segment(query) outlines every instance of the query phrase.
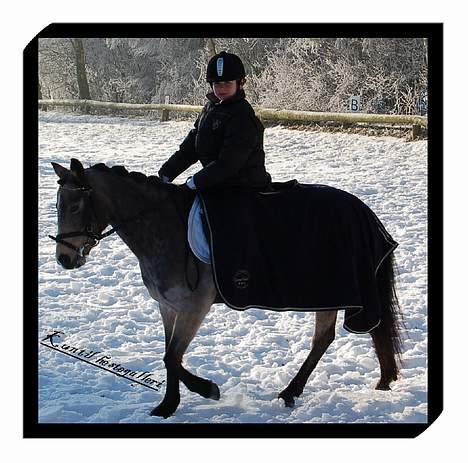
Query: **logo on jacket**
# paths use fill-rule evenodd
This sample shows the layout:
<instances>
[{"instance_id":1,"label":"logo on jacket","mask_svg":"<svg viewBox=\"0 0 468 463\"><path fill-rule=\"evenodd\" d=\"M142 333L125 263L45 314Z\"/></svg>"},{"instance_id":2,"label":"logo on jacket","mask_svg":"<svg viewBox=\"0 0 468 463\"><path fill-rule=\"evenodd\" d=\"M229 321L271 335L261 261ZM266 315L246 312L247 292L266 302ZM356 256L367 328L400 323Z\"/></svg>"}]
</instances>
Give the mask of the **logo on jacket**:
<instances>
[{"instance_id":1,"label":"logo on jacket","mask_svg":"<svg viewBox=\"0 0 468 463\"><path fill-rule=\"evenodd\" d=\"M238 270L235 274L233 278L233 282L236 289L246 289L249 285L250 275L248 271L246 270Z\"/></svg>"},{"instance_id":2,"label":"logo on jacket","mask_svg":"<svg viewBox=\"0 0 468 463\"><path fill-rule=\"evenodd\" d=\"M220 78L223 75L224 59L221 57L217 59L217 73Z\"/></svg>"},{"instance_id":3,"label":"logo on jacket","mask_svg":"<svg viewBox=\"0 0 468 463\"><path fill-rule=\"evenodd\" d=\"M218 129L220 127L221 123L222 122L218 119L214 119L216 120L213 120L212 125L212 129L213 131Z\"/></svg>"}]
</instances>

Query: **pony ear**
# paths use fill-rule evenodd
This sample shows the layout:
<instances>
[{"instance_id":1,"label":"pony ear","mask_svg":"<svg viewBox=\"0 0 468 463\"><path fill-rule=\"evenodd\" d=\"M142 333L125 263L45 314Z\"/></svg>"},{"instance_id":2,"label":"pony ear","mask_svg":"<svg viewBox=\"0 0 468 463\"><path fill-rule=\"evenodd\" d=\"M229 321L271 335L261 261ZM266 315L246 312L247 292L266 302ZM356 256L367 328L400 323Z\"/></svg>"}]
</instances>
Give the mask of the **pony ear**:
<instances>
[{"instance_id":1,"label":"pony ear","mask_svg":"<svg viewBox=\"0 0 468 463\"><path fill-rule=\"evenodd\" d=\"M76 177L80 183L84 184L85 182L85 175L84 168L80 161L74 158L72 158L70 164L70 169L72 172Z\"/></svg>"},{"instance_id":2,"label":"pony ear","mask_svg":"<svg viewBox=\"0 0 468 463\"><path fill-rule=\"evenodd\" d=\"M77 174L79 176L84 175L84 168L80 161L74 158L72 158L70 164L70 170Z\"/></svg>"},{"instance_id":3,"label":"pony ear","mask_svg":"<svg viewBox=\"0 0 468 463\"><path fill-rule=\"evenodd\" d=\"M51 162L53 168L58 177L63 180L64 179L68 176L69 172L70 171L59 164L55 163L56 162Z\"/></svg>"}]
</instances>

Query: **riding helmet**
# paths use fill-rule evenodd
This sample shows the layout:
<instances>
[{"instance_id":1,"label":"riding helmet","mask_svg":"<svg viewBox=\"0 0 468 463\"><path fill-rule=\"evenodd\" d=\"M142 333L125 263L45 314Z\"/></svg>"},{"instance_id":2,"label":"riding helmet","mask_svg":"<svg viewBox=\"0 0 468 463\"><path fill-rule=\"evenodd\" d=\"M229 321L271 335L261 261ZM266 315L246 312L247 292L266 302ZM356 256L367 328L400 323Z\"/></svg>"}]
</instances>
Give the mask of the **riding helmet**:
<instances>
[{"instance_id":1,"label":"riding helmet","mask_svg":"<svg viewBox=\"0 0 468 463\"><path fill-rule=\"evenodd\" d=\"M223 51L222 52L212 57L209 62L207 67L206 78L207 82L211 83L213 82L226 81L239 80L245 77L245 71L244 66L241 60L237 55Z\"/></svg>"}]
</instances>

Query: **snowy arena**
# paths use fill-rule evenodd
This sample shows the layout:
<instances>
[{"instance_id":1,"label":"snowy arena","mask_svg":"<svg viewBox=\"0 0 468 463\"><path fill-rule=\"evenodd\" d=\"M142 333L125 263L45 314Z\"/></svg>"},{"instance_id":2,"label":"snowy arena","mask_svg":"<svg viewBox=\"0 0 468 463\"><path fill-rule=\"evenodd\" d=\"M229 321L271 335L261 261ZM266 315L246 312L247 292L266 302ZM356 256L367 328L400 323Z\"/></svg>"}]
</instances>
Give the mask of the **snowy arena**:
<instances>
[{"instance_id":1,"label":"snowy arena","mask_svg":"<svg viewBox=\"0 0 468 463\"><path fill-rule=\"evenodd\" d=\"M317 366L294 408L286 408L276 396L295 374L310 351L314 326L314 313L278 312L255 309L236 311L221 304L214 305L185 354L184 363L193 373L215 381L221 390L220 401L209 401L181 387L181 402L177 412L166 420L150 416L149 412L163 397L164 387L151 389L43 346L39 346L39 423L426 423L427 416L427 139L409 142L401 138L371 136L290 129L278 126L265 129L266 167L276 182L296 179L304 183L319 183L343 189L357 196L374 211L399 245L395 252L398 269L397 289L404 317L403 362L400 379L393 383L391 392L374 390L379 377L379 367L369 335L350 334L342 328L343 313L339 314L336 339ZM55 243L47 237L57 232L56 203L57 181L51 161L68 167L71 158L78 158L86 168L97 163L123 165L129 170L155 175L163 162L176 150L193 123L184 121L162 122L148 119L64 114L48 110L39 114L39 334L41 339L55 331L62 332L58 342L107 357L127 370L145 373L157 384L165 379L163 326L157 304L149 295L141 279L138 261L117 235L112 235L91 251L87 264L76 270L64 270L55 261ZM194 166L175 182L180 184L200 167Z\"/></svg>"}]
</instances>

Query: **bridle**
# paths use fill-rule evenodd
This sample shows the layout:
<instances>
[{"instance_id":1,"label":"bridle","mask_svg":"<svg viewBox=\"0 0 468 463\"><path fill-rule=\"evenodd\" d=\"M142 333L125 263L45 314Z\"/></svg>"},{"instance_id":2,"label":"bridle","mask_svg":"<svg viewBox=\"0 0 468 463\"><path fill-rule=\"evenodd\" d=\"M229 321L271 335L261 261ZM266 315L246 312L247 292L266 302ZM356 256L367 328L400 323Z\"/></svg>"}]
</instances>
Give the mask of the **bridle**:
<instances>
[{"instance_id":1,"label":"bridle","mask_svg":"<svg viewBox=\"0 0 468 463\"><path fill-rule=\"evenodd\" d=\"M85 203L87 203L89 212L88 217L86 221L86 225L84 230L59 234L56 236L48 235L48 237L58 243L63 245L76 252L80 257L84 257L85 250L90 251L93 247L97 246L102 239L112 234L116 231L115 227L105 233L97 233L93 231L93 223L96 223L96 217L90 196L92 192L91 188L84 187L74 188L60 186L57 195L59 194L61 189L78 192L82 192L84 195ZM75 246L64 239L75 237L84 237L82 236L89 238L79 247Z\"/></svg>"},{"instance_id":2,"label":"bridle","mask_svg":"<svg viewBox=\"0 0 468 463\"><path fill-rule=\"evenodd\" d=\"M48 235L48 237L58 243L63 245L76 252L78 256L83 257L86 250L90 251L93 247L97 246L102 239L109 236L117 231L120 227L114 227L110 230L104 233L97 233L93 231L93 223L97 223L96 216L91 200L92 189L88 187L83 187L71 188L60 185L57 196L62 189L78 192L82 192L85 196L85 200L88 204L89 213L87 222L84 230L59 234L56 236ZM190 252L189 246L187 241L185 241L186 250L185 255L185 276L186 284L192 292L198 287L199 279L199 272L197 259L195 257L195 265L197 274L194 286L189 280L187 273L188 260ZM84 236L88 238L79 248L64 240L67 238L77 237ZM153 208L145 208L144 210L129 219L124 220L120 225L139 219L143 215L149 212L153 212ZM187 227L187 224L180 212L179 207L176 200L174 199L177 212L184 226Z\"/></svg>"}]
</instances>

